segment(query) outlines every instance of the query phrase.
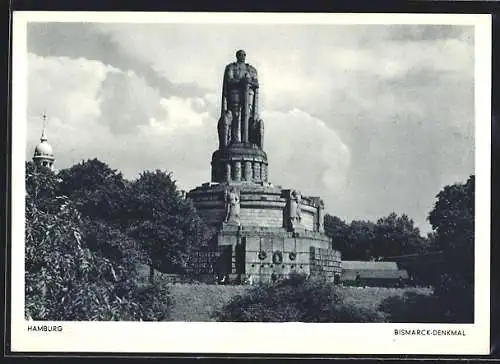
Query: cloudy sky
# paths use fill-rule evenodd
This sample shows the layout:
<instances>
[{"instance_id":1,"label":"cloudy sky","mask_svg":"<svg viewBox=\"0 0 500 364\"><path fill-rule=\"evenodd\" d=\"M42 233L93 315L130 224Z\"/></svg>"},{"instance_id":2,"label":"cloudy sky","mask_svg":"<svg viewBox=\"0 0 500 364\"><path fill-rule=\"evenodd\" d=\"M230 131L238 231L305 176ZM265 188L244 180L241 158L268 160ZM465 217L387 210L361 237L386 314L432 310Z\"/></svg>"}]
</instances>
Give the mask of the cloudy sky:
<instances>
[{"instance_id":1,"label":"cloudy sky","mask_svg":"<svg viewBox=\"0 0 500 364\"><path fill-rule=\"evenodd\" d=\"M31 157L41 131L41 112L48 113L47 134L56 154L56 168L61 169L88 158L98 157L131 179L146 169L161 169L173 172L180 188L189 189L210 180L210 155L217 147L216 125L220 110L220 94L224 65L233 61L236 49L243 48L247 53L247 61L257 68L261 85L261 108L265 126L265 148L269 161L269 180L276 185L298 188L306 195L319 195L324 198L327 212L345 219L376 219L392 212L407 213L425 233L431 228L425 219L443 185L465 180L474 170L474 30L472 26L390 25L153 24L33 23L28 25L28 113L27 158Z\"/></svg>"}]
</instances>

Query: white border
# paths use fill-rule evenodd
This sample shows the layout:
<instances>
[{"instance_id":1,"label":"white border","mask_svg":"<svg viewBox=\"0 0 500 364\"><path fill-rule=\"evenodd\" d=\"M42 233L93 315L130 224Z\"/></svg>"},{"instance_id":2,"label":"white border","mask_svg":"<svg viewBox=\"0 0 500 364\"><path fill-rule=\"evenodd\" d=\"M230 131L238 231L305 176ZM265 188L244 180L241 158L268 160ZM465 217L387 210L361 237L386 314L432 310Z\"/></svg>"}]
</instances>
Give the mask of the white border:
<instances>
[{"instance_id":1,"label":"white border","mask_svg":"<svg viewBox=\"0 0 500 364\"><path fill-rule=\"evenodd\" d=\"M489 292L490 232L491 68L491 15L443 14L328 14L216 13L44 12L14 12L13 27L13 72L12 91L13 97L12 130L12 250L11 345L12 351L88 352L211 353L341 354L489 354L490 300ZM29 21L132 23L200 23L337 24L458 24L475 26L475 53L476 176L476 212L475 259L476 265L475 324L463 325L423 324L305 324L291 323L277 324L251 323L201 323L167 322L154 323L122 322L53 322L63 326L63 331L42 334L27 331L28 322L24 319L24 170L26 136L27 84L27 57L26 26ZM395 328L436 329L464 329L467 336L393 336Z\"/></svg>"}]
</instances>

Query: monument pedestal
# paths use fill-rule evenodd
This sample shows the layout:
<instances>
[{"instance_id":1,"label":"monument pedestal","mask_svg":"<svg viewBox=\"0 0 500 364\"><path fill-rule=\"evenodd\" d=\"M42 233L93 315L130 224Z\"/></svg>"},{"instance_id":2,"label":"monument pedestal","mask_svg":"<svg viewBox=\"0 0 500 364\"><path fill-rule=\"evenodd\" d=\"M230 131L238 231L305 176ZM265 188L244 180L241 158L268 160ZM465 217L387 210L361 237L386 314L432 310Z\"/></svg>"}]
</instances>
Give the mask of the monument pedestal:
<instances>
[{"instance_id":1,"label":"monument pedestal","mask_svg":"<svg viewBox=\"0 0 500 364\"><path fill-rule=\"evenodd\" d=\"M253 281L269 281L273 272L279 277L295 272L306 274L314 274L324 270L317 268L322 265L328 265L332 267L330 274L332 281L335 275L340 275L341 271L340 262L341 258L339 252L332 250L332 242L321 230L317 221L321 207L314 198L303 197L301 201L301 221L292 229L287 221L288 198L290 191L268 183L231 182L220 184L205 184L190 191L187 196L192 200L198 212L208 224L218 229L211 244L219 248L225 247L231 250L231 264L227 258L223 269L225 274L251 276ZM240 198L239 223L234 221L224 222L226 214L225 191L232 188L238 189ZM329 261L318 257L328 251L333 253L328 256Z\"/></svg>"}]
</instances>

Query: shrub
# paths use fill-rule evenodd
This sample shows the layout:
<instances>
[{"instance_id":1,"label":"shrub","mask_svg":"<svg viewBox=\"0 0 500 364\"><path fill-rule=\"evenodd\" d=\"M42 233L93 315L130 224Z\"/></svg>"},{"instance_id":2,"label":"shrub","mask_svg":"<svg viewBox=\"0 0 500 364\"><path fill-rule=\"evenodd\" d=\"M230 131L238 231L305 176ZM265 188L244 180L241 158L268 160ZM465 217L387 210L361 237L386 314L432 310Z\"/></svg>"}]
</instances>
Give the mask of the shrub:
<instances>
[{"instance_id":1,"label":"shrub","mask_svg":"<svg viewBox=\"0 0 500 364\"><path fill-rule=\"evenodd\" d=\"M70 200L64 197L57 197L50 201L51 212L40 210L34 199L27 198L26 210L25 253L25 314L28 319L43 320L161 320L167 319L168 292L164 287L153 285L139 286L136 272L127 270L123 265L91 250L82 236L81 226L82 222L81 217Z\"/></svg>"},{"instance_id":2,"label":"shrub","mask_svg":"<svg viewBox=\"0 0 500 364\"><path fill-rule=\"evenodd\" d=\"M439 301L436 296L421 294L414 292L407 292L402 296L392 296L383 300L379 307L379 311L386 313L389 322L400 323L432 323L443 322L442 310L440 308Z\"/></svg>"},{"instance_id":3,"label":"shrub","mask_svg":"<svg viewBox=\"0 0 500 364\"><path fill-rule=\"evenodd\" d=\"M307 278L302 275L295 274L280 282L273 284L261 284L251 288L247 294L236 296L222 309L215 313L215 317L218 321L257 322L374 322L383 320L383 316L372 310L345 305L342 301L342 296L336 291L336 286L322 278Z\"/></svg>"}]
</instances>

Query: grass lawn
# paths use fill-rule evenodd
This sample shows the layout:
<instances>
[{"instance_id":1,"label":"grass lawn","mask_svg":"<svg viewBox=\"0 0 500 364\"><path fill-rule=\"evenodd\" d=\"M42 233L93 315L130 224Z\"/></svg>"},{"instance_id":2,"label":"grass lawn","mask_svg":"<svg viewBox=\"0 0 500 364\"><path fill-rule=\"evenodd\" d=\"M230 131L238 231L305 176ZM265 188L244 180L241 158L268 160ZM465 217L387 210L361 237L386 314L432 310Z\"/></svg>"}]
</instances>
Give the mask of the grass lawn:
<instances>
[{"instance_id":1,"label":"grass lawn","mask_svg":"<svg viewBox=\"0 0 500 364\"><path fill-rule=\"evenodd\" d=\"M200 284L171 284L170 289L173 300L173 306L171 310L171 321L216 321L210 316L213 312L221 308L230 301L233 296L244 294L251 286L223 286ZM432 290L424 288L387 288L369 287L365 288L351 287L340 287L346 303L367 308L376 309L379 304L386 298L392 296L400 296L409 291L413 291L423 294L431 294Z\"/></svg>"},{"instance_id":2,"label":"grass lawn","mask_svg":"<svg viewBox=\"0 0 500 364\"><path fill-rule=\"evenodd\" d=\"M242 295L250 286L243 286L196 284L171 284L169 287L173 301L173 306L171 310L171 321L215 321L210 317L212 313L221 308L230 301L231 298L239 294Z\"/></svg>"},{"instance_id":3,"label":"grass lawn","mask_svg":"<svg viewBox=\"0 0 500 364\"><path fill-rule=\"evenodd\" d=\"M428 288L417 288L413 287L403 288L392 288L370 287L362 288L364 287L342 287L340 289L344 297L344 303L371 309L376 310L380 303L385 299L392 296L403 296L404 293L408 292L412 292L429 295L432 294L432 289Z\"/></svg>"}]
</instances>

